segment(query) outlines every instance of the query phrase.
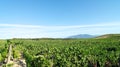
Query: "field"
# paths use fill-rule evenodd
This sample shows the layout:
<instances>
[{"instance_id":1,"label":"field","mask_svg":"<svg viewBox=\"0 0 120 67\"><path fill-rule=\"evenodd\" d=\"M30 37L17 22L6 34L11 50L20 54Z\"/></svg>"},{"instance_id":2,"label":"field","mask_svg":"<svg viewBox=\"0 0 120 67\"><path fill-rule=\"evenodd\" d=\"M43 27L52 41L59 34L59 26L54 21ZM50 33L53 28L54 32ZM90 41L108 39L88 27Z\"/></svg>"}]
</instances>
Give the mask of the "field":
<instances>
[{"instance_id":1,"label":"field","mask_svg":"<svg viewBox=\"0 0 120 67\"><path fill-rule=\"evenodd\" d=\"M8 41L1 41L0 52L0 62L2 63L4 60L6 55L7 58L8 46L9 44L13 44L12 47L13 48L12 52L13 58L19 59L21 56L22 55L26 62L27 67L120 67L120 40L118 39L109 39L105 38L107 39L12 39Z\"/></svg>"}]
</instances>

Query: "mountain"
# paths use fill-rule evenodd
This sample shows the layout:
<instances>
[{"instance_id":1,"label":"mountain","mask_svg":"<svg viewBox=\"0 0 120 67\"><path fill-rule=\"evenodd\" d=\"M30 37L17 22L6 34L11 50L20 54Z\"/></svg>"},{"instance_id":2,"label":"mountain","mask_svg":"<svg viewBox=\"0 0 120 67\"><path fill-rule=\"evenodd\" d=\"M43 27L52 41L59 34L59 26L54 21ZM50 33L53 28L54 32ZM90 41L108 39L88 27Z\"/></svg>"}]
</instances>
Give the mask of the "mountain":
<instances>
[{"instance_id":1,"label":"mountain","mask_svg":"<svg viewBox=\"0 0 120 67\"><path fill-rule=\"evenodd\" d=\"M120 34L107 34L103 35L96 37L98 39L108 38L113 39L120 39Z\"/></svg>"},{"instance_id":2,"label":"mountain","mask_svg":"<svg viewBox=\"0 0 120 67\"><path fill-rule=\"evenodd\" d=\"M81 34L77 35L70 36L67 38L93 38L97 36L94 35L84 34Z\"/></svg>"}]
</instances>

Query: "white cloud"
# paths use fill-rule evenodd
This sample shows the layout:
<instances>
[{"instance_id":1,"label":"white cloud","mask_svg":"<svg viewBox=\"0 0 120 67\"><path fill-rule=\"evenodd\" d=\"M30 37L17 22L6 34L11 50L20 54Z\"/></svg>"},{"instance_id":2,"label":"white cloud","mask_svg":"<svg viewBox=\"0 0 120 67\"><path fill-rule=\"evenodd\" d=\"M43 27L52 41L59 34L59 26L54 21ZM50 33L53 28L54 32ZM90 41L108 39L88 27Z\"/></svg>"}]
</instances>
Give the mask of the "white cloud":
<instances>
[{"instance_id":1,"label":"white cloud","mask_svg":"<svg viewBox=\"0 0 120 67\"><path fill-rule=\"evenodd\" d=\"M0 24L0 38L33 38L48 37L66 37L71 35L82 34L99 34L114 33L120 33L120 23L116 22L118 23L103 23L97 24L85 25L81 25L65 26L46 26L32 25L28 25L12 24Z\"/></svg>"}]
</instances>

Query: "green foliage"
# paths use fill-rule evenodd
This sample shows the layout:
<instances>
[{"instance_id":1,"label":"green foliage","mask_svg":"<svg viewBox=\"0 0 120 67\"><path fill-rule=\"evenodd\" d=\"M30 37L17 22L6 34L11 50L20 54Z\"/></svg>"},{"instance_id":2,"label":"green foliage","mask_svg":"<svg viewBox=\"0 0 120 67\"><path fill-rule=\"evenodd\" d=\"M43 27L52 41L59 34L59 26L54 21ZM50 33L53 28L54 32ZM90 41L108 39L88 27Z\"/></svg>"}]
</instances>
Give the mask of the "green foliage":
<instances>
[{"instance_id":1,"label":"green foliage","mask_svg":"<svg viewBox=\"0 0 120 67\"><path fill-rule=\"evenodd\" d=\"M7 44L11 44L12 42L9 40L7 40Z\"/></svg>"},{"instance_id":2,"label":"green foliage","mask_svg":"<svg viewBox=\"0 0 120 67\"><path fill-rule=\"evenodd\" d=\"M2 63L6 57L7 55L7 48L5 48L5 45L6 41L4 40L0 40L0 63Z\"/></svg>"},{"instance_id":3,"label":"green foliage","mask_svg":"<svg viewBox=\"0 0 120 67\"><path fill-rule=\"evenodd\" d=\"M36 57L32 60L32 65L30 66L35 67L48 67L52 66L52 65L51 61L46 59L43 55L40 55Z\"/></svg>"},{"instance_id":4,"label":"green foliage","mask_svg":"<svg viewBox=\"0 0 120 67\"><path fill-rule=\"evenodd\" d=\"M21 39L14 39L12 42L18 43L15 48L16 48L14 53L17 54L20 52L18 51L23 51L23 54L27 64L27 67L119 67L120 65L120 40L118 39L35 39L31 40L29 39L25 40Z\"/></svg>"},{"instance_id":5,"label":"green foliage","mask_svg":"<svg viewBox=\"0 0 120 67\"><path fill-rule=\"evenodd\" d=\"M7 54L7 50L5 49L3 49L1 53L2 57L6 58Z\"/></svg>"},{"instance_id":6,"label":"green foliage","mask_svg":"<svg viewBox=\"0 0 120 67\"><path fill-rule=\"evenodd\" d=\"M21 55L19 51L17 50L13 50L13 58L20 58Z\"/></svg>"},{"instance_id":7,"label":"green foliage","mask_svg":"<svg viewBox=\"0 0 120 67\"><path fill-rule=\"evenodd\" d=\"M23 53L24 55L25 61L26 59L27 67L31 67L32 64L31 63L33 59L33 58L27 51Z\"/></svg>"},{"instance_id":8,"label":"green foliage","mask_svg":"<svg viewBox=\"0 0 120 67\"><path fill-rule=\"evenodd\" d=\"M9 64L7 64L6 67L13 67L13 63Z\"/></svg>"},{"instance_id":9,"label":"green foliage","mask_svg":"<svg viewBox=\"0 0 120 67\"><path fill-rule=\"evenodd\" d=\"M0 62L3 61L3 58L0 52Z\"/></svg>"},{"instance_id":10,"label":"green foliage","mask_svg":"<svg viewBox=\"0 0 120 67\"><path fill-rule=\"evenodd\" d=\"M20 56L20 54L22 51L27 64L27 67L119 67L120 65L120 40L118 39L67 39L38 39L32 40L26 39L28 40L16 39L12 40L8 40L6 44L5 45L5 41L0 41L0 62L4 61L5 57L6 58L8 51L8 45L10 44L14 44L13 47L13 57L15 58L19 58Z\"/></svg>"}]
</instances>

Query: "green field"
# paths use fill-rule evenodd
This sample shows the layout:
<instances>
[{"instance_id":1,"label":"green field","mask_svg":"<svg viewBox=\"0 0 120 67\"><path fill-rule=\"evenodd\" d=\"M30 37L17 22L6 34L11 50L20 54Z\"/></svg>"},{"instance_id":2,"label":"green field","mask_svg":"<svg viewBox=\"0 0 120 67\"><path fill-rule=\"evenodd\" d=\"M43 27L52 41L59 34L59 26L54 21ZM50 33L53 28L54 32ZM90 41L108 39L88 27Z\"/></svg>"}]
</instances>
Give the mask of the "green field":
<instances>
[{"instance_id":1,"label":"green field","mask_svg":"<svg viewBox=\"0 0 120 67\"><path fill-rule=\"evenodd\" d=\"M13 39L11 40L10 40L13 45L13 57L15 58L19 58L20 54L22 54L26 61L27 65L27 67L120 67L120 39ZM1 60L3 49L2 47L6 47L2 44L8 43L9 42L5 42L1 41L0 52L1 50L0 59L1 63L3 60ZM5 48L4 48L4 49L8 50Z\"/></svg>"}]
</instances>

